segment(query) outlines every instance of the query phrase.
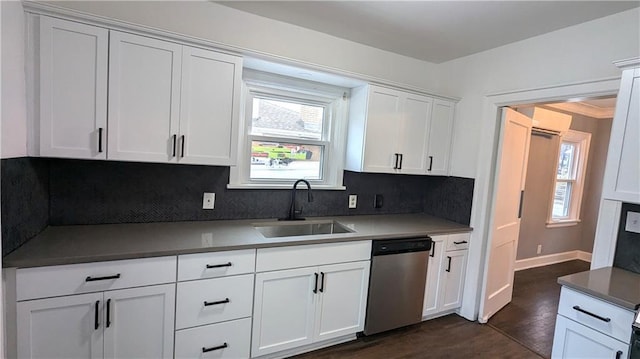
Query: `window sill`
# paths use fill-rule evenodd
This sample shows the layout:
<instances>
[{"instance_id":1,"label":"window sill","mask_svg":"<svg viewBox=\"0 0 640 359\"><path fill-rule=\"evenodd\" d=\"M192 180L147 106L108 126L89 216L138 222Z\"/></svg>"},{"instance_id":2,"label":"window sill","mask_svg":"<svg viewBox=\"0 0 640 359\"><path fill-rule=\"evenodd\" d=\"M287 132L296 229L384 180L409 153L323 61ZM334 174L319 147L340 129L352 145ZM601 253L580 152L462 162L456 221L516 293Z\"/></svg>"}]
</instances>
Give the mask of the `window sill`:
<instances>
[{"instance_id":1,"label":"window sill","mask_svg":"<svg viewBox=\"0 0 640 359\"><path fill-rule=\"evenodd\" d=\"M267 184L254 183L250 184L228 184L226 189L281 189L292 190L292 184ZM318 184L316 185L311 184L312 190L346 190L346 186L322 185ZM302 185L298 189L306 189L306 186Z\"/></svg>"},{"instance_id":2,"label":"window sill","mask_svg":"<svg viewBox=\"0 0 640 359\"><path fill-rule=\"evenodd\" d=\"M571 220L567 220L548 222L546 223L546 227L549 228L556 228L563 227L574 226L582 222L578 219L573 219Z\"/></svg>"}]
</instances>

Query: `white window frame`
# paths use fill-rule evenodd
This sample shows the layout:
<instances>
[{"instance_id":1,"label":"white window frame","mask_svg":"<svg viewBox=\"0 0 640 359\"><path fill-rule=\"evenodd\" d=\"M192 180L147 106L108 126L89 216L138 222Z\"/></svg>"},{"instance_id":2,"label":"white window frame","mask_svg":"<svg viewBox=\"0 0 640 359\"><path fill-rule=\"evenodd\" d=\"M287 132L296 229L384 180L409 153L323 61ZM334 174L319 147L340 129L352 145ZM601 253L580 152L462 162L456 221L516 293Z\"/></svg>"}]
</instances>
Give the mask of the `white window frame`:
<instances>
[{"instance_id":1,"label":"white window frame","mask_svg":"<svg viewBox=\"0 0 640 359\"><path fill-rule=\"evenodd\" d=\"M561 136L556 157L553 181L549 205L547 222L546 226L549 228L576 225L580 222L581 205L583 197L583 193L588 162L591 135L590 133L573 130L569 130ZM560 160L560 151L563 143L568 142L574 144L577 152L574 156L574 179L566 180L558 180L557 175L557 171ZM556 185L559 182L572 182L569 203L569 210L567 216L561 218L553 217L553 210Z\"/></svg>"},{"instance_id":2,"label":"white window frame","mask_svg":"<svg viewBox=\"0 0 640 359\"><path fill-rule=\"evenodd\" d=\"M231 167L228 188L233 189L290 189L296 179L250 179L251 151L251 139L257 139L276 142L292 140L286 137L258 136L250 134L252 120L253 98L257 97L287 100L295 100L325 107L323 130L323 138L319 140L300 139L300 142L324 146L323 156L321 166L322 179L318 180L308 179L313 189L338 190L345 190L343 179L348 113L348 99L349 89L271 74L244 69L244 74L242 94L242 107L240 118L237 165Z\"/></svg>"}]
</instances>

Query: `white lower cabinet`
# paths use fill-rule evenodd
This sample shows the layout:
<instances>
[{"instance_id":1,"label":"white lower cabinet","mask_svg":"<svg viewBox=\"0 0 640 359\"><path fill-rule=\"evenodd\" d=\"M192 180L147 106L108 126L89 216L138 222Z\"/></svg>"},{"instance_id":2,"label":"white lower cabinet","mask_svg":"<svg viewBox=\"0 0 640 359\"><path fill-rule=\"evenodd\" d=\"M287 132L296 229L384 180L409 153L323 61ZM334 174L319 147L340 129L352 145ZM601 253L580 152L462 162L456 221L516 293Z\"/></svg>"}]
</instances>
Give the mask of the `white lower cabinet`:
<instances>
[{"instance_id":1,"label":"white lower cabinet","mask_svg":"<svg viewBox=\"0 0 640 359\"><path fill-rule=\"evenodd\" d=\"M183 358L187 359L200 358L227 358L232 359L245 358L249 357L250 349L251 317L242 319L198 327L177 331L175 339L175 358Z\"/></svg>"},{"instance_id":2,"label":"white lower cabinet","mask_svg":"<svg viewBox=\"0 0 640 359\"><path fill-rule=\"evenodd\" d=\"M625 343L601 333L586 326L573 321L562 316L558 315L556 322L552 354L552 358L576 358L605 358L620 359L628 357L629 344Z\"/></svg>"},{"instance_id":3,"label":"white lower cabinet","mask_svg":"<svg viewBox=\"0 0 640 359\"><path fill-rule=\"evenodd\" d=\"M423 309L423 318L425 319L447 314L452 312L461 306L468 253L469 233L457 233L459 234L442 235L432 236L433 244L429 259Z\"/></svg>"},{"instance_id":4,"label":"white lower cabinet","mask_svg":"<svg viewBox=\"0 0 640 359\"><path fill-rule=\"evenodd\" d=\"M17 302L17 358L171 358L173 350L173 314L175 290L175 283L137 288Z\"/></svg>"}]
</instances>

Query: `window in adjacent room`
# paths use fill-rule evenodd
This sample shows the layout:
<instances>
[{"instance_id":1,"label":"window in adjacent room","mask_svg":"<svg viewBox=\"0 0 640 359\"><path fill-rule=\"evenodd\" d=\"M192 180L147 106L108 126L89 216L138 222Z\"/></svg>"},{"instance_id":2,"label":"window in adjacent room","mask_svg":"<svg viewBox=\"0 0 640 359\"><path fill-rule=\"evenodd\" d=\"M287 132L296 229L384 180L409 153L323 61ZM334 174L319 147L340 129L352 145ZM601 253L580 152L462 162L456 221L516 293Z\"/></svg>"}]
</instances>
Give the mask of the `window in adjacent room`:
<instances>
[{"instance_id":1,"label":"window in adjacent room","mask_svg":"<svg viewBox=\"0 0 640 359\"><path fill-rule=\"evenodd\" d=\"M580 220L580 210L584 185L591 134L579 131L569 130L561 139L557 164L557 169L555 183L553 189L549 220L546 225L550 227L577 224Z\"/></svg>"},{"instance_id":2,"label":"window in adjacent room","mask_svg":"<svg viewBox=\"0 0 640 359\"><path fill-rule=\"evenodd\" d=\"M245 79L245 103L244 124L241 128L237 167L231 169L230 188L289 188L296 179L307 179L313 188L342 189L342 174L344 163L344 148L346 140L347 102L345 90L334 86L316 84L301 80L270 76L261 76L259 80L253 79Z\"/></svg>"}]
</instances>

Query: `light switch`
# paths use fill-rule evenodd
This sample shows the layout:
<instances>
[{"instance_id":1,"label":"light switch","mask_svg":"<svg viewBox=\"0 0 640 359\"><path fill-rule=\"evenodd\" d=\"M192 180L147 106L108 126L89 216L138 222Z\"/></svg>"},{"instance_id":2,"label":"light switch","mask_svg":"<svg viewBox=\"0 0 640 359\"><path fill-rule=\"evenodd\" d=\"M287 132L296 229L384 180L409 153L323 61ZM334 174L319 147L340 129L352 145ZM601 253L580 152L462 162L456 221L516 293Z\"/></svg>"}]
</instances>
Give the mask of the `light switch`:
<instances>
[{"instance_id":1,"label":"light switch","mask_svg":"<svg viewBox=\"0 0 640 359\"><path fill-rule=\"evenodd\" d=\"M629 232L640 233L640 213L636 212L628 211L626 220L625 231Z\"/></svg>"}]
</instances>

